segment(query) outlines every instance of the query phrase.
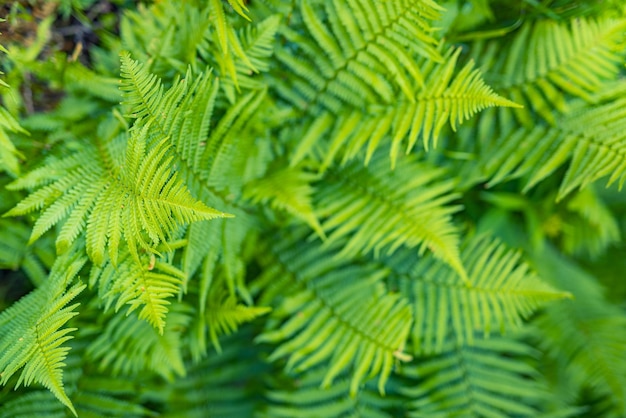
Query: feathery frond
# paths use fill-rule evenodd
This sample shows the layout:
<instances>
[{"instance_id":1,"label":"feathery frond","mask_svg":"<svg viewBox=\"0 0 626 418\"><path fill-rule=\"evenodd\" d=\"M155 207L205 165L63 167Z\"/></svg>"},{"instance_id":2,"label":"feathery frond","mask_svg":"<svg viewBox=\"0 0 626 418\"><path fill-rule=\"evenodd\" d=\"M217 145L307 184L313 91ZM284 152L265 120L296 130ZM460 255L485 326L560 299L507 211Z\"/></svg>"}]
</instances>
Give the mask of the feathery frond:
<instances>
[{"instance_id":1,"label":"feathery frond","mask_svg":"<svg viewBox=\"0 0 626 418\"><path fill-rule=\"evenodd\" d=\"M417 161L411 155L400 160L395 170L388 172L386 160L380 153L367 168L358 163L352 163L342 168L329 170L317 191L315 204L318 216L322 221L322 228L328 235L328 244L349 236L347 244L341 251L341 255L352 256L373 251L377 254L383 251L391 253L403 245L410 248L419 247L418 254L423 254L427 248L437 257L452 266L462 278L466 280L466 273L459 257L457 231L451 220L451 215L460 209L448 204L459 196L453 194L455 179L444 179L445 170Z\"/></svg>"},{"instance_id":2,"label":"feathery frond","mask_svg":"<svg viewBox=\"0 0 626 418\"><path fill-rule=\"evenodd\" d=\"M259 283L271 283L273 287L260 302L269 301L289 290L288 296L279 303L272 316L282 321L256 339L257 342L281 343L268 358L271 362L288 356L286 369L301 372L321 363L328 363L328 368L321 387L328 387L339 374L346 370L351 370L350 394L355 395L366 377L379 376L378 385L379 391L383 394L385 385L396 359L407 361L412 358L403 352L412 318L406 302L397 294L386 293L381 280L387 272L364 266L351 265L332 257L332 252L323 250L316 244L299 244L290 240L275 247L264 258L265 274L259 279Z\"/></svg>"},{"instance_id":3,"label":"feathery frond","mask_svg":"<svg viewBox=\"0 0 626 418\"><path fill-rule=\"evenodd\" d=\"M57 260L46 283L29 294L0 314L0 384L5 385L14 374L22 370L16 384L16 388L22 385L29 386L33 383L40 383L49 390L76 415L75 410L63 387L63 363L69 350L64 344L73 337L69 334L77 329L63 327L71 318L78 314L75 310L78 304L68 305L86 286L82 284L75 284L67 288L87 260L79 257L65 257Z\"/></svg>"},{"instance_id":4,"label":"feathery frond","mask_svg":"<svg viewBox=\"0 0 626 418\"><path fill-rule=\"evenodd\" d=\"M521 361L519 357L533 357L537 352L525 344L511 339L493 338L478 340L471 347L463 344L447 343L444 352L428 359L415 366L406 366L401 373L416 380L414 387L407 387L402 391L414 400L409 404L412 411L410 416L416 418L480 417L506 418L513 416L537 416L538 412L534 406L547 394L537 380L538 372L529 365Z\"/></svg>"},{"instance_id":5,"label":"feathery frond","mask_svg":"<svg viewBox=\"0 0 626 418\"><path fill-rule=\"evenodd\" d=\"M394 267L401 293L408 297L413 307L414 322L412 336L415 352L429 354L443 351L450 337L460 344L473 345L475 332L482 333L486 338L496 328L502 333L519 327L523 318L527 317L538 308L550 301L571 297L570 293L559 291L540 280L522 259L520 252L510 250L503 244L486 236L480 236L472 239L463 246L461 254L462 263L468 270L468 286L448 267L427 259L416 262L411 254L406 252L384 263Z\"/></svg>"}]
</instances>

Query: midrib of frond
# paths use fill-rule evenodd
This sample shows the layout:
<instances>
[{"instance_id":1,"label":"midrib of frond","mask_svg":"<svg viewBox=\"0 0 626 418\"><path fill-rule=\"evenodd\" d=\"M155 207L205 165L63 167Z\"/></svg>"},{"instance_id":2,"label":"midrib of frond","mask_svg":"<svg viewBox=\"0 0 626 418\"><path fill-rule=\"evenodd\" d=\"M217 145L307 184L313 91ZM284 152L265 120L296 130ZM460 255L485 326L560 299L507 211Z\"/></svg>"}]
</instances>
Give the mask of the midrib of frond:
<instances>
[{"instance_id":1,"label":"midrib of frond","mask_svg":"<svg viewBox=\"0 0 626 418\"><path fill-rule=\"evenodd\" d=\"M461 384L463 387L463 391L466 395L466 399L470 401L465 404L471 413L472 418L479 416L476 404L476 398L474 394L476 391L472 382L472 377L467 366L468 360L465 356L465 350L461 347L457 347L454 348L456 356L458 368L460 369L461 379Z\"/></svg>"},{"instance_id":2,"label":"midrib of frond","mask_svg":"<svg viewBox=\"0 0 626 418\"><path fill-rule=\"evenodd\" d=\"M398 347L394 347L388 346L385 342L379 341L371 337L366 331L366 330L359 327L348 320L343 318L330 303L317 292L315 288L309 285L310 280L304 280L300 278L297 272L291 270L285 262L281 259L280 255L275 255L274 257L280 264L281 268L285 274L292 278L292 281L300 285L301 289L305 289L311 293L321 304L322 306L330 311L332 316L341 324L366 340L390 353L395 357L397 357Z\"/></svg>"},{"instance_id":3,"label":"midrib of frond","mask_svg":"<svg viewBox=\"0 0 626 418\"><path fill-rule=\"evenodd\" d=\"M546 79L550 79L550 74L570 73L569 69L573 62L581 61L590 51L598 51L603 50L612 36L615 37L616 28L625 26L624 22L612 22L613 24L607 27L605 31L600 31L597 36L591 39L587 39L587 43L581 44L577 50L564 60L552 65L548 66L544 71L538 72L532 77L528 77L523 71L524 77L517 77L514 79L508 79L503 81L501 77L495 76L488 71L485 74L485 78L493 87L507 91L515 89L521 89L530 84L537 84L539 80Z\"/></svg>"},{"instance_id":4,"label":"midrib of frond","mask_svg":"<svg viewBox=\"0 0 626 418\"><path fill-rule=\"evenodd\" d=\"M347 185L350 190L362 190L361 196L367 195L379 202L385 207L391 210L390 212L400 216L404 223L409 226L410 230L416 234L419 241L423 242L427 240L430 241L427 245L431 251L435 243L437 249L445 250L451 244L445 240L446 235L434 233L423 226L407 215L408 208L403 204L389 200L388 197L381 193L375 188L361 183L354 180L349 176L340 176L339 173L328 171L334 179ZM450 196L450 200L454 199L457 195ZM425 240L419 238L419 236L427 237ZM446 260L452 263L457 260Z\"/></svg>"},{"instance_id":5,"label":"midrib of frond","mask_svg":"<svg viewBox=\"0 0 626 418\"><path fill-rule=\"evenodd\" d=\"M381 41L386 33L391 30L394 24L396 24L414 10L416 11L421 9L421 1L415 1L411 6L404 9L391 20L387 25L383 25L378 32L370 33L363 33L366 35L370 35L368 39L364 36L364 45L354 51L351 55L344 57L343 62L333 69L333 74L326 77L323 85L309 101L308 105L317 103L320 97L328 92L329 86L338 79L339 75L343 72L348 72L349 63L356 62L360 54L365 52L372 43L384 49L384 45ZM306 105L303 109L313 113L317 113L317 109L313 106ZM413 102L415 98L409 97L409 101Z\"/></svg>"}]
</instances>

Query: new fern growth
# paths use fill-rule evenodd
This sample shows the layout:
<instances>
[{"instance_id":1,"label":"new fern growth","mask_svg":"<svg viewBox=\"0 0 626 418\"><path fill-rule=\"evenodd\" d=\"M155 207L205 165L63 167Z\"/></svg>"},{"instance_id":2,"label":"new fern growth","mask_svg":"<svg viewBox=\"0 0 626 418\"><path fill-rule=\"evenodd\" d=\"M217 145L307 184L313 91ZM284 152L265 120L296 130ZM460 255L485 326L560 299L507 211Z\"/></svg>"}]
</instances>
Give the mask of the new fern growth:
<instances>
[{"instance_id":1,"label":"new fern growth","mask_svg":"<svg viewBox=\"0 0 626 418\"><path fill-rule=\"evenodd\" d=\"M17 2L3 25L0 91L0 213L0 417L64 416L265 417L620 417L626 415L626 286L622 283L626 199L620 189L625 180L626 10L620 1L519 2L503 0L401 0L185 1L144 3L59 1L42 10ZM55 42L75 30L75 21L84 37Z\"/></svg>"}]
</instances>

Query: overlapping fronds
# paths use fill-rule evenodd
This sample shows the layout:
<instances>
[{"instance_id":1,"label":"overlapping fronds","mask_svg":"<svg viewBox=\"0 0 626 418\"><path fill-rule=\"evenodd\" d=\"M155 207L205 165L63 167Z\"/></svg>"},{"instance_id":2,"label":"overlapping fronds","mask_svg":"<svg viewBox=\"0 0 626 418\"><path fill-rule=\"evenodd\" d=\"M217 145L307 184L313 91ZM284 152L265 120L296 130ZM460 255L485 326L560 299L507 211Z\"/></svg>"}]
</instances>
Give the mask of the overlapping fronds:
<instances>
[{"instance_id":1,"label":"overlapping fronds","mask_svg":"<svg viewBox=\"0 0 626 418\"><path fill-rule=\"evenodd\" d=\"M393 409L400 406L401 401L392 394L381 398L374 385L369 382L354 396L349 395L350 381L346 378L338 378L336 383L330 388L320 388L320 383L324 376L324 369L316 369L307 373L299 379L294 387L279 386L280 380L276 379L273 386L264 394L270 406L258 416L265 418L301 418L334 417L390 418L394 417Z\"/></svg>"},{"instance_id":2,"label":"overlapping fronds","mask_svg":"<svg viewBox=\"0 0 626 418\"><path fill-rule=\"evenodd\" d=\"M506 113L513 112L519 124L527 128L531 128L538 123L535 114L552 126L560 125L558 115L568 110L567 96L574 96L590 100L591 94L599 89L604 81L615 78L618 73L619 65L624 58L626 19L605 18L601 19L585 18L577 18L568 23L562 23L549 20L542 20L523 26L513 39L501 39L480 45L473 52L477 62L484 64L485 77L492 86L523 107L511 110L503 108L499 110L502 117L503 130L508 131Z\"/></svg>"},{"instance_id":3,"label":"overlapping fronds","mask_svg":"<svg viewBox=\"0 0 626 418\"><path fill-rule=\"evenodd\" d=\"M449 203L458 197L453 191L455 179L445 179L446 171L408 156L399 161L395 170L389 172L387 159L379 153L370 166L364 167L359 163L352 163L341 168L329 170L318 188L315 205L324 230L328 235L328 244L349 236L346 246L341 251L342 255L353 256L361 253L386 251L390 253L402 246L411 248L419 247L419 253L423 254L427 248L437 257L452 266L462 278L466 279L465 270L459 258L458 233L451 220L451 215L460 208Z\"/></svg>"},{"instance_id":4,"label":"overlapping fronds","mask_svg":"<svg viewBox=\"0 0 626 418\"><path fill-rule=\"evenodd\" d=\"M170 308L167 324L161 334L145 321L141 319L134 313L128 314L121 310L112 316L106 315L107 322L102 324L102 333L95 338L86 349L86 355L89 360L98 365L98 370L106 371L114 376L121 375L137 376L149 370L157 373L167 379L172 380L176 376L184 376L186 372L183 358L181 334L188 327L189 319L187 309L183 305L175 304Z\"/></svg>"},{"instance_id":5,"label":"overlapping fronds","mask_svg":"<svg viewBox=\"0 0 626 418\"><path fill-rule=\"evenodd\" d=\"M403 388L403 392L412 399L410 405L412 418L480 417L506 418L513 416L538 416L538 411L534 406L546 396L545 390L537 380L539 373L530 365L520 360L536 355L536 351L526 344L510 339L492 337L484 340L478 340L471 346L449 342L442 353L427 359L414 366L406 366L401 373L415 379L415 386Z\"/></svg>"},{"instance_id":6,"label":"overlapping fronds","mask_svg":"<svg viewBox=\"0 0 626 418\"><path fill-rule=\"evenodd\" d=\"M54 225L66 219L56 241L58 253L64 253L81 233L85 232L87 251L91 259L97 264L104 263L106 247L111 260L116 263L122 236L134 258L139 259L139 249L155 253L154 247L163 242L177 229L177 225L204 219L211 219L228 215L211 208L193 198L183 182L171 171L171 157L167 159L167 139L159 141L153 148L146 150L151 123L147 123L143 128L131 131L123 167L116 167L106 164L110 158L102 148L87 146L82 150L68 157L53 161L21 178L10 186L14 189L22 189L30 186L38 188L4 216L22 215L43 208L43 212L34 225L31 242L38 238ZM85 158L93 162L89 165L84 164ZM44 173L53 173L47 177Z\"/></svg>"},{"instance_id":7,"label":"overlapping fronds","mask_svg":"<svg viewBox=\"0 0 626 418\"><path fill-rule=\"evenodd\" d=\"M582 188L603 177L609 176L608 185L618 181L620 187L626 179L626 100L618 97L611 101L600 104L590 110L584 102L572 107L569 113L558 118L558 123L553 127L538 123L528 128L522 127L496 140L494 144L482 158L485 163L485 174L490 179L488 184L493 185L511 177L528 176L524 190L529 189L547 177L564 164L569 161L568 167L558 192L557 199L561 199L576 188Z\"/></svg>"},{"instance_id":8,"label":"overlapping fronds","mask_svg":"<svg viewBox=\"0 0 626 418\"><path fill-rule=\"evenodd\" d=\"M186 376L166 385L162 381L158 381L147 387L143 397L162 411L159 416L169 418L205 418L209 416L229 418L252 417L264 402L261 395L263 389L261 379L263 375L269 371L268 365L259 358L258 353L250 342L253 337L250 329L243 328L235 335L223 339L223 351L219 353L212 352L201 362L189 366Z\"/></svg>"},{"instance_id":9,"label":"overlapping fronds","mask_svg":"<svg viewBox=\"0 0 626 418\"><path fill-rule=\"evenodd\" d=\"M72 338L70 333L76 329L63 327L71 318L78 314L75 310L78 304L68 305L86 286L82 284L75 284L67 289L84 264L86 259L72 255L57 260L46 283L29 294L0 314L0 384L5 385L14 374L21 370L19 378L15 384L16 388L22 385L27 386L38 382L48 389L66 406L76 415L76 412L64 389L63 380L63 365L69 349L65 343Z\"/></svg>"},{"instance_id":10,"label":"overlapping fronds","mask_svg":"<svg viewBox=\"0 0 626 418\"><path fill-rule=\"evenodd\" d=\"M515 104L497 95L484 83L478 70L470 63L454 76L454 71L460 50L451 49L442 56L432 35L431 22L439 16L439 5L430 1L392 1L377 3L370 0L326 3L326 23L311 2L303 0L301 4L302 18L309 37L291 29L281 31L294 48L277 51L277 58L291 71L287 83L279 76L274 83L276 90L283 98L302 110L314 115L292 157L292 164L296 164L312 151L312 147L329 135L325 164L330 163L340 150L345 159L352 158L367 145L366 162L382 141L391 142L391 158L394 165L402 145L410 151L420 136L426 149L432 143L436 145L438 134L445 123L450 122L453 127L485 107L496 106L515 106Z\"/></svg>"},{"instance_id":11,"label":"overlapping fronds","mask_svg":"<svg viewBox=\"0 0 626 418\"><path fill-rule=\"evenodd\" d=\"M450 338L460 344L474 345L476 332L489 336L493 329L505 332L519 327L524 319L547 302L571 296L566 292L561 292L539 279L523 260L520 252L509 249L503 244L487 236L481 236L472 239L464 245L461 254L462 263L467 269L469 286L465 284L455 272L446 266L426 259L415 262L413 256L406 252L385 262L394 269L401 291L412 302L414 321L412 332L413 345L416 352L429 354L443 351Z\"/></svg>"},{"instance_id":12,"label":"overlapping fronds","mask_svg":"<svg viewBox=\"0 0 626 418\"><path fill-rule=\"evenodd\" d=\"M324 388L330 386L334 378L344 371L351 370L350 394L355 395L363 381L368 377L379 376L378 385L380 392L384 392L384 387L396 360L411 360L403 351L412 319L409 307L404 299L397 294L386 293L381 280L387 272L373 267L355 265L333 259L332 252L321 249L319 244L297 244L296 240L281 243L264 257L265 272L259 280L259 285L270 284L265 298L278 304L272 316L282 320L257 338L257 342L280 343L268 359L272 361L288 357L286 369L301 372L321 363L327 364L328 368L321 384ZM288 294L282 301L274 298L282 294Z\"/></svg>"},{"instance_id":13,"label":"overlapping fronds","mask_svg":"<svg viewBox=\"0 0 626 418\"><path fill-rule=\"evenodd\" d=\"M236 331L241 324L251 321L260 316L267 314L271 309L267 307L257 306L248 306L238 303L237 299L233 295L229 295L227 291L220 291L220 287L216 287L210 296L206 310L206 321L208 328L211 341L213 345L218 352L223 351L217 337L221 335L228 335Z\"/></svg>"},{"instance_id":14,"label":"overlapping fronds","mask_svg":"<svg viewBox=\"0 0 626 418\"><path fill-rule=\"evenodd\" d=\"M187 277L185 273L161 260L157 260L154 255L143 257L138 261L127 252L124 252L117 263L107 262L100 266L94 266L91 271L90 278L90 287L97 287L99 295L107 308L114 305L116 311L128 304L127 314L140 307L138 318L146 320L162 334L164 330L166 317L170 303L169 299L178 294Z\"/></svg>"},{"instance_id":15,"label":"overlapping fronds","mask_svg":"<svg viewBox=\"0 0 626 418\"><path fill-rule=\"evenodd\" d=\"M536 322L537 328L536 340L539 347L545 351L550 361L565 371L565 378L573 391L577 392L586 387L607 398L610 413L618 416L626 414L626 359L623 354L626 350L626 316L622 310L607 303L602 290L595 279L559 254L552 247L546 247L543 252L533 255L539 272L545 277L559 286L572 292L576 298L573 300L549 306Z\"/></svg>"},{"instance_id":16,"label":"overlapping fronds","mask_svg":"<svg viewBox=\"0 0 626 418\"><path fill-rule=\"evenodd\" d=\"M244 196L248 198L254 203L268 203L273 207L279 210L283 210L304 221L321 236L325 236L314 210L312 200L313 189L312 184L319 177L303 167L285 167L267 173L261 178L247 184Z\"/></svg>"}]
</instances>

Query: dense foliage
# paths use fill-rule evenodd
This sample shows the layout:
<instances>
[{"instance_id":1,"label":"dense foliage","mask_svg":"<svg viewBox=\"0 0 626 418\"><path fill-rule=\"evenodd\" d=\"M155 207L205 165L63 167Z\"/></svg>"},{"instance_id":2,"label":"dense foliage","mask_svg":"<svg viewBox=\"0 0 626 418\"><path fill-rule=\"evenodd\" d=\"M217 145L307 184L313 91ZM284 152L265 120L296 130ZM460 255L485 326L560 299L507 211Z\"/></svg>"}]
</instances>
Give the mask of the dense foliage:
<instances>
[{"instance_id":1,"label":"dense foliage","mask_svg":"<svg viewBox=\"0 0 626 418\"><path fill-rule=\"evenodd\" d=\"M620 189L626 177L626 9L620 0L252 0L179 0L138 3L131 1L65 0L56 2L18 1L2 7L0 144L0 417L129 417L133 416L196 417L626 417L626 244L626 196Z\"/></svg>"}]
</instances>

